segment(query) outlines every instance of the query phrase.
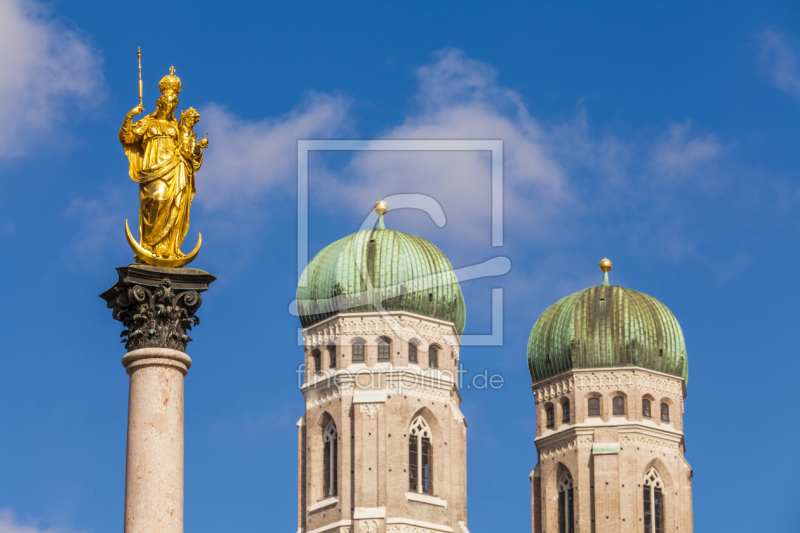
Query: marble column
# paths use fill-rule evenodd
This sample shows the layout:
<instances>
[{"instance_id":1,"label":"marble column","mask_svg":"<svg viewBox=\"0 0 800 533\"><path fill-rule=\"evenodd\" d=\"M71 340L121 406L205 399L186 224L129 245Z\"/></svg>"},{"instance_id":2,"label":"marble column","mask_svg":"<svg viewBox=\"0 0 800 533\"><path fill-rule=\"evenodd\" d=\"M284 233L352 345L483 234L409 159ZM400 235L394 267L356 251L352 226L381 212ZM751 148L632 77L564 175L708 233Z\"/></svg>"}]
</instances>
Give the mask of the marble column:
<instances>
[{"instance_id":1,"label":"marble column","mask_svg":"<svg viewBox=\"0 0 800 533\"><path fill-rule=\"evenodd\" d=\"M186 351L187 343L192 340L186 333L200 322L195 313L203 301L200 295L215 278L206 272L194 269L172 269L133 264L118 268L119 281L101 296L113 310L113 317L126 327L121 335L128 351L121 361L129 377L129 390L124 525L124 533L183 533L184 475L184 379L192 362Z\"/></svg>"},{"instance_id":2,"label":"marble column","mask_svg":"<svg viewBox=\"0 0 800 533\"><path fill-rule=\"evenodd\" d=\"M186 353L164 348L142 348L127 353L122 360L130 379L128 411L128 426L125 495L124 533L183 533L184 455L184 378L192 361Z\"/></svg>"}]
</instances>

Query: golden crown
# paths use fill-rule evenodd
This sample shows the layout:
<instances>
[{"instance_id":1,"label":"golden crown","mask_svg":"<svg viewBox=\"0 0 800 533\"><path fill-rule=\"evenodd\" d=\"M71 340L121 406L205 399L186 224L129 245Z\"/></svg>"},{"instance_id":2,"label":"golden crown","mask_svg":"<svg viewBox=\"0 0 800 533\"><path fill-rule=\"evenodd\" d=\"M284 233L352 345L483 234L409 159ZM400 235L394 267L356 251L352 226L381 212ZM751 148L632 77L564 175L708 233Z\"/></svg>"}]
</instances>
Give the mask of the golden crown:
<instances>
[{"instance_id":1,"label":"golden crown","mask_svg":"<svg viewBox=\"0 0 800 533\"><path fill-rule=\"evenodd\" d=\"M181 81L178 77L174 75L175 70L174 67L170 67L170 73L162 78L159 83L159 89L164 96L168 93L175 95L181 92Z\"/></svg>"}]
</instances>

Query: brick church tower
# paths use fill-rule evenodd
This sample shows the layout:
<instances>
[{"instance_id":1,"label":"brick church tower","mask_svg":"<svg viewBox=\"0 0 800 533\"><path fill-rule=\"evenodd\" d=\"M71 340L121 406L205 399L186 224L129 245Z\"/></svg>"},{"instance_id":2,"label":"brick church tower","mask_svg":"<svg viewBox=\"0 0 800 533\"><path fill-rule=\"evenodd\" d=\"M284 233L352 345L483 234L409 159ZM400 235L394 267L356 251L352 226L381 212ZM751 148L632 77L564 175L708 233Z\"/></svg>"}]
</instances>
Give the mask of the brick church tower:
<instances>
[{"instance_id":1,"label":"brick church tower","mask_svg":"<svg viewBox=\"0 0 800 533\"><path fill-rule=\"evenodd\" d=\"M533 327L528 344L528 361L536 407L538 464L532 474L533 533L641 533L692 532L692 469L684 458L683 409L688 372L685 343L678 321L665 305L650 296L608 283L611 262L605 259L599 265L604 274L604 284L565 297L546 310Z\"/></svg>"},{"instance_id":2,"label":"brick church tower","mask_svg":"<svg viewBox=\"0 0 800 533\"><path fill-rule=\"evenodd\" d=\"M305 400L305 413L299 422L299 492L298 533L466 533L466 424L461 413L457 378L460 338L465 322L464 299L450 262L438 248L422 238L385 228L383 218L387 205L379 201L375 209L379 216L375 229L355 233L324 248L307 266L297 290L297 305L303 330L305 369L301 390Z\"/></svg>"}]
</instances>

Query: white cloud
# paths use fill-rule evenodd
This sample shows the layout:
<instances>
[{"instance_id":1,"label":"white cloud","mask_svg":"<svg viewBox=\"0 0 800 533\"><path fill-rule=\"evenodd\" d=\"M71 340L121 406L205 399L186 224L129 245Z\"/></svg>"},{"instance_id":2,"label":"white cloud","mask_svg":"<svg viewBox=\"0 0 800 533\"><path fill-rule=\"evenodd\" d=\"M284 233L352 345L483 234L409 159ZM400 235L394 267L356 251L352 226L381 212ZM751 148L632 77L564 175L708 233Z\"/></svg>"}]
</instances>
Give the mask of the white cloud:
<instances>
[{"instance_id":1,"label":"white cloud","mask_svg":"<svg viewBox=\"0 0 800 533\"><path fill-rule=\"evenodd\" d=\"M44 528L33 522L26 524L21 523L14 514L10 508L0 508L0 533L66 533L67 530L60 528ZM68 531L75 531L69 528Z\"/></svg>"},{"instance_id":2,"label":"white cloud","mask_svg":"<svg viewBox=\"0 0 800 533\"><path fill-rule=\"evenodd\" d=\"M459 50L447 49L435 53L431 62L417 69L418 85L414 108L399 124L389 127L376 137L384 139L502 139L504 143L505 247L491 249L491 221L490 157L488 153L460 152L357 152L343 170L312 169L310 188L312 203L332 213L352 211L367 214L375 200L394 194L420 193L432 196L441 203L447 216L447 225L440 229L421 213L394 212L386 220L387 226L422 235L443 246L456 267L504 254L523 269L515 268L502 283L510 290L509 301L518 303L557 290L576 287L584 283L585 259L562 255L552 273L530 272L530 265L542 261L542 255L567 245L581 243L588 251L599 244L635 249L676 260L675 245L693 251L698 237L690 205L702 205L712 185L723 188L728 148L714 133L700 131L689 121L671 124L654 134L652 127L633 138L622 139L608 128L597 131L581 104L567 120L549 121L531 116L521 94L500 84L494 67L468 58Z\"/></svg>"},{"instance_id":3,"label":"white cloud","mask_svg":"<svg viewBox=\"0 0 800 533\"><path fill-rule=\"evenodd\" d=\"M772 78L777 87L783 91L796 97L800 97L800 72L797 65L797 43L786 36L771 30L764 30L757 36L761 49L760 58L761 66Z\"/></svg>"},{"instance_id":4,"label":"white cloud","mask_svg":"<svg viewBox=\"0 0 800 533\"><path fill-rule=\"evenodd\" d=\"M47 17L42 8L27 0L0 0L0 125L0 157L24 156L32 147L35 136L40 143L42 135L54 132L67 116L70 109L86 110L102 99L102 60L80 31L66 28L60 23Z\"/></svg>"},{"instance_id":5,"label":"white cloud","mask_svg":"<svg viewBox=\"0 0 800 533\"><path fill-rule=\"evenodd\" d=\"M683 123L671 123L668 134L655 144L652 151L653 162L657 171L664 172L671 175L687 175L696 170L701 166L718 158L722 153L724 147L713 134L697 135L691 135L692 126L691 121L687 121Z\"/></svg>"},{"instance_id":6,"label":"white cloud","mask_svg":"<svg viewBox=\"0 0 800 533\"><path fill-rule=\"evenodd\" d=\"M210 104L201 109L201 122L196 128L210 131L209 144L197 182L198 193L197 199L206 209L215 210L251 203L265 193L276 187L288 188L296 184L297 141L301 139L328 138L342 131L346 126L350 103L347 98L315 93L308 96L306 103L285 116L277 119L267 119L257 122L243 120L216 104Z\"/></svg>"},{"instance_id":7,"label":"white cloud","mask_svg":"<svg viewBox=\"0 0 800 533\"><path fill-rule=\"evenodd\" d=\"M410 115L399 125L391 128L378 137L389 139L502 139L504 144L505 211L507 224L520 224L524 219L526 231L534 233L543 228L540 222L574 200L562 164L554 157L555 149L541 125L529 115L519 94L499 85L495 69L484 63L469 59L459 50L446 49L435 54L432 62L418 69L419 91L416 97L418 112ZM490 156L488 152L359 152L336 180L322 180L312 174L311 180L323 190L322 198L329 206L339 208L344 205L366 213L376 199L399 193L429 194L443 205L447 217L446 238L467 242L490 242L491 175ZM398 213L404 220L404 228L430 224L427 218L415 215L408 217Z\"/></svg>"},{"instance_id":8,"label":"white cloud","mask_svg":"<svg viewBox=\"0 0 800 533\"><path fill-rule=\"evenodd\" d=\"M130 181L130 186L124 189L120 188L107 189L102 196L88 197L76 197L71 200L67 212L69 217L83 219L84 223L75 231L67 257L84 266L87 258L95 259L104 251L114 251L127 250L127 244L121 236L123 231L125 218L134 217L128 221L135 236L138 228L136 184Z\"/></svg>"},{"instance_id":9,"label":"white cloud","mask_svg":"<svg viewBox=\"0 0 800 533\"><path fill-rule=\"evenodd\" d=\"M527 254L535 244L556 243L560 246L588 239L601 229L593 222L601 215L606 222L605 241L610 231L632 246L655 246L672 238L682 240L687 232L674 229L684 220L674 200L695 186L695 180L681 178L710 174L728 151L715 135L695 131L690 121L672 124L661 134L642 135L634 140L621 139L609 130L595 132L582 105L566 120L548 122L531 116L520 93L499 85L497 71L489 65L468 58L458 50L448 49L435 53L432 61L416 70L419 83L413 111L397 124L388 126L378 139L501 139L504 143L505 210L506 246L491 250L491 160L489 152L357 152L348 159L336 158L329 168L317 164L329 157L318 153L311 160L310 187L312 207L334 213L358 212L367 215L376 200L393 194L418 193L430 195L441 203L447 217L447 226L438 230L427 215L398 211L388 216L386 225L425 236L445 245L456 267L482 261L495 255ZM234 115L218 104L203 106L197 132L211 131L210 143L197 183L196 205L214 218L214 232L241 236L244 219L251 229L263 228L271 210L281 210L296 188L297 139L357 137L352 128L349 98L311 93L306 102L284 116L252 121ZM78 245L89 252L106 238L91 236L111 218L119 219L123 204L115 197L112 209L100 209L93 199L73 202L73 212L87 212L90 222ZM670 184L670 193L652 188L659 184ZM250 240L242 238L242 248L251 245Z\"/></svg>"}]
</instances>

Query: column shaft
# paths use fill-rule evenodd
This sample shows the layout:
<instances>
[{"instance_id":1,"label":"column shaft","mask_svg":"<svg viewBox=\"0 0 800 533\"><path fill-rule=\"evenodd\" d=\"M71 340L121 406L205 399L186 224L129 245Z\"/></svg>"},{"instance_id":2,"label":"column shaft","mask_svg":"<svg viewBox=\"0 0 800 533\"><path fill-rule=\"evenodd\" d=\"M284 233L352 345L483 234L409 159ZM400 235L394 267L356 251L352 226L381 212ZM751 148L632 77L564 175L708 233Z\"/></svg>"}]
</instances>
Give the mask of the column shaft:
<instances>
[{"instance_id":1,"label":"column shaft","mask_svg":"<svg viewBox=\"0 0 800 533\"><path fill-rule=\"evenodd\" d=\"M165 348L142 348L130 352L124 356L122 361L130 378L126 470L124 533L183 533L184 431L184 379L192 360L183 352Z\"/></svg>"}]
</instances>

